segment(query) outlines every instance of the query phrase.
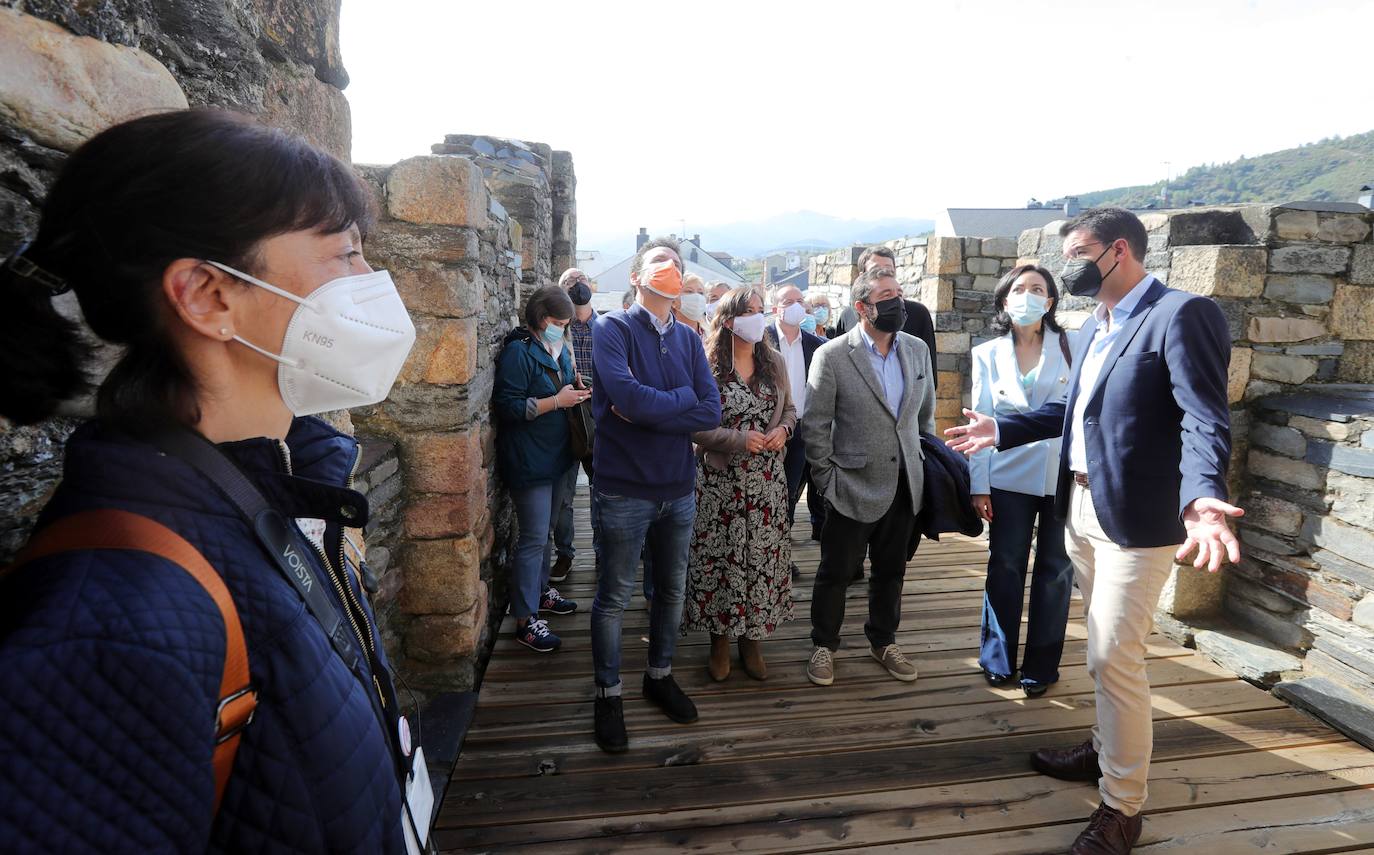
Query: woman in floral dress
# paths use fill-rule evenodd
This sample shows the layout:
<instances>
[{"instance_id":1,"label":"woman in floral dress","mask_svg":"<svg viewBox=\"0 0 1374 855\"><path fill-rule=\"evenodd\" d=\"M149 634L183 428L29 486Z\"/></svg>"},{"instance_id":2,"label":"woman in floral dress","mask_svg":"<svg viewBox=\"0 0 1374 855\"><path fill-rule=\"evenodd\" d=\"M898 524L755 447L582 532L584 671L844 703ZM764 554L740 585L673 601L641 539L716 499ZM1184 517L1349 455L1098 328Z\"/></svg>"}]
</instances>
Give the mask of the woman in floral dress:
<instances>
[{"instance_id":1,"label":"woman in floral dress","mask_svg":"<svg viewBox=\"0 0 1374 855\"><path fill-rule=\"evenodd\" d=\"M722 426L692 435L698 447L697 514L689 562L682 629L711 633L710 676L719 682L730 675L730 639L738 639L741 662L748 675L762 681L767 675L760 642L793 616L790 569L791 547L787 520L788 494L783 464L784 448L797 422L782 359L764 340L765 317L760 292L746 286L730 291L717 306L704 343L722 398Z\"/></svg>"}]
</instances>

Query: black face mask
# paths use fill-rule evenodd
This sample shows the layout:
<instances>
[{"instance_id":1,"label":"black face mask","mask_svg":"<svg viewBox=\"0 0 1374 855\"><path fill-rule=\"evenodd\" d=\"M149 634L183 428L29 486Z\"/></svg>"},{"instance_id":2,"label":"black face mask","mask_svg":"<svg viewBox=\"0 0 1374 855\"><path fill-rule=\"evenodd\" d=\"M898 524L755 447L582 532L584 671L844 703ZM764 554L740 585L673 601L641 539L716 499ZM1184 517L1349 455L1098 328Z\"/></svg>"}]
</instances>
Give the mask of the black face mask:
<instances>
[{"instance_id":1,"label":"black face mask","mask_svg":"<svg viewBox=\"0 0 1374 855\"><path fill-rule=\"evenodd\" d=\"M1109 244L1098 257L1090 261L1086 258L1077 258L1067 261L1061 274L1061 280L1070 293L1076 296L1095 297L1100 290L1104 281L1115 270L1119 263L1113 265L1106 275L1102 275L1096 263L1112 248Z\"/></svg>"},{"instance_id":2,"label":"black face mask","mask_svg":"<svg viewBox=\"0 0 1374 855\"><path fill-rule=\"evenodd\" d=\"M895 333L903 328L906 318L906 312L904 302L900 296L870 304L875 309L877 314L871 321L874 327L883 333Z\"/></svg>"},{"instance_id":3,"label":"black face mask","mask_svg":"<svg viewBox=\"0 0 1374 855\"><path fill-rule=\"evenodd\" d=\"M572 286L568 292L570 298L573 303L578 306L586 305L590 302L592 294L590 287L584 282L579 281Z\"/></svg>"}]
</instances>

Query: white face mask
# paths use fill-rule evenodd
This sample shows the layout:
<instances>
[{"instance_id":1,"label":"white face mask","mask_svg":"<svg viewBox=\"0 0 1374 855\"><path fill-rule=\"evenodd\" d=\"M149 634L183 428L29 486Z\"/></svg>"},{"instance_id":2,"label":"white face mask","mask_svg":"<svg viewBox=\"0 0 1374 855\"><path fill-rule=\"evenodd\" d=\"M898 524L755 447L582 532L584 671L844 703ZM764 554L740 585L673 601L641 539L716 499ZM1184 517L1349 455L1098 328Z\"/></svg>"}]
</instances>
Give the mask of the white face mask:
<instances>
[{"instance_id":1,"label":"white face mask","mask_svg":"<svg viewBox=\"0 0 1374 855\"><path fill-rule=\"evenodd\" d=\"M1004 304L1004 308L1013 323L1023 326L1029 325L1038 321L1046 314L1048 302L1046 297L1027 292L1017 292L1008 295Z\"/></svg>"},{"instance_id":2,"label":"white face mask","mask_svg":"<svg viewBox=\"0 0 1374 855\"><path fill-rule=\"evenodd\" d=\"M699 322L705 315L707 308L706 298L703 294L688 293L680 295L681 313L688 319L694 322Z\"/></svg>"},{"instance_id":3,"label":"white face mask","mask_svg":"<svg viewBox=\"0 0 1374 855\"><path fill-rule=\"evenodd\" d=\"M326 283L303 298L220 263L207 262L240 279L298 304L285 332L280 354L275 354L236 335L232 339L279 363L278 384L282 400L294 415L301 416L376 403L386 398L415 341L415 329L391 278L386 270L337 278Z\"/></svg>"},{"instance_id":4,"label":"white face mask","mask_svg":"<svg viewBox=\"0 0 1374 855\"><path fill-rule=\"evenodd\" d=\"M749 343L756 343L762 340L766 324L766 317L760 313L755 314L738 316L733 319L732 330L735 335Z\"/></svg>"},{"instance_id":5,"label":"white face mask","mask_svg":"<svg viewBox=\"0 0 1374 855\"><path fill-rule=\"evenodd\" d=\"M780 317L782 322L790 326L798 326L806 315L806 310L804 305L800 303L795 303L786 307L782 312Z\"/></svg>"}]
</instances>

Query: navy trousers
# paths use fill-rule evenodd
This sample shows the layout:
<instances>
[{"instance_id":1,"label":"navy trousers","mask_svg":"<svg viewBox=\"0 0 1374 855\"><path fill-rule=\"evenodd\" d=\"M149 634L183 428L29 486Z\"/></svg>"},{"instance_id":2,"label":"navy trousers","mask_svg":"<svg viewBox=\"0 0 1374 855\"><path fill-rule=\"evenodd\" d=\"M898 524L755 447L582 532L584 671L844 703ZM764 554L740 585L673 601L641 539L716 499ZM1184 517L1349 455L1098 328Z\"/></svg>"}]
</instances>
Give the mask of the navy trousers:
<instances>
[{"instance_id":1,"label":"navy trousers","mask_svg":"<svg viewBox=\"0 0 1374 855\"><path fill-rule=\"evenodd\" d=\"M980 666L988 671L1005 676L1016 674L1021 620L1032 538L1035 537L1036 554L1031 576L1028 629L1024 653L1020 663L1021 681L1048 684L1058 681L1073 579L1073 569L1065 547L1064 522L1054 518L1054 496L1035 496L992 488L993 519L990 526L989 558L984 601Z\"/></svg>"}]
</instances>

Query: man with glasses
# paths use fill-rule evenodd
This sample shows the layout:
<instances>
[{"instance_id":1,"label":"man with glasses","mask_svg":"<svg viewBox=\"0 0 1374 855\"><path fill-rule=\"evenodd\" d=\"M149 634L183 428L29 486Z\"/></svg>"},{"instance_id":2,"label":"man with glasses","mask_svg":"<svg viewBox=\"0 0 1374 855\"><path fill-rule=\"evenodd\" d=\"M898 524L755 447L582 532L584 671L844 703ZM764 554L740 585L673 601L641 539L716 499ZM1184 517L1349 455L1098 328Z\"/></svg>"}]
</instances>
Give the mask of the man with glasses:
<instances>
[{"instance_id":1,"label":"man with glasses","mask_svg":"<svg viewBox=\"0 0 1374 855\"><path fill-rule=\"evenodd\" d=\"M969 424L946 430L951 447L968 454L993 446L1002 449L1063 435L1064 445L1056 497L1056 513L1066 519L1066 545L1084 601L1088 628L1088 670L1095 683L1097 722L1090 741L1067 749L1041 749L1030 757L1035 770L1064 780L1099 781L1100 805L1072 847L1071 853L1128 853L1140 836L1152 742L1150 687L1145 669L1146 638L1152 629L1154 610L1173 564L1197 550L1194 566L1216 572L1224 558L1237 563L1240 548L1226 521L1244 511L1227 503L1226 474L1231 450L1227 385L1231 342L1225 317L1213 301L1169 288L1144 271L1147 232L1135 214L1117 207L1088 210L1062 227L1065 287L1073 295L1095 297L1100 303L1080 334L1068 400L997 419L965 409Z\"/></svg>"},{"instance_id":2,"label":"man with glasses","mask_svg":"<svg viewBox=\"0 0 1374 855\"><path fill-rule=\"evenodd\" d=\"M902 332L905 310L897 279L887 270L871 270L861 275L850 292L859 323L844 336L825 343L814 354L807 384L806 413L800 427L814 482L828 505L820 542L821 558L812 595L812 639L815 646L807 671L812 683L828 687L836 677L833 653L839 646L847 589L868 550L870 557L869 616L864 628L871 654L896 680L915 682L918 670L904 656L894 637L900 623L903 582L915 518L922 508L923 469L920 433L934 431L935 390L929 348L919 339Z\"/></svg>"}]
</instances>

